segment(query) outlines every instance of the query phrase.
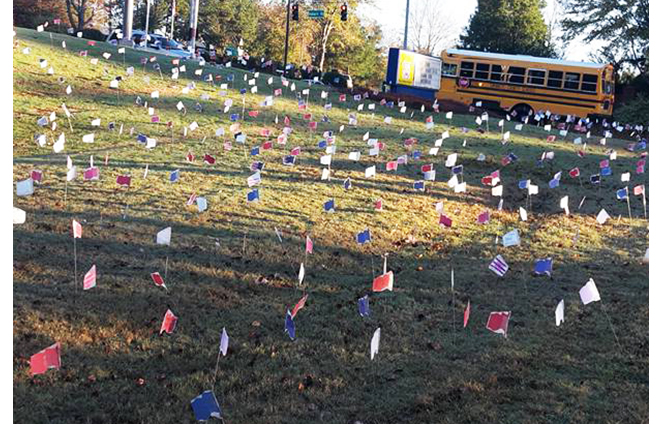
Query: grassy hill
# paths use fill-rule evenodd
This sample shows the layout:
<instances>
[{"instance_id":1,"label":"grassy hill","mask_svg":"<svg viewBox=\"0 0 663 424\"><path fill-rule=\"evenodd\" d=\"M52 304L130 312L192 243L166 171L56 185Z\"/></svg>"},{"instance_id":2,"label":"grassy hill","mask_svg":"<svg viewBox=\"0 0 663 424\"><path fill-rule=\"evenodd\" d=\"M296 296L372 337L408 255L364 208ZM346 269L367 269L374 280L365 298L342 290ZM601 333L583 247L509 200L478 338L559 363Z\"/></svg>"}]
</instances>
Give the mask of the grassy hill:
<instances>
[{"instance_id":1,"label":"grassy hill","mask_svg":"<svg viewBox=\"0 0 663 424\"><path fill-rule=\"evenodd\" d=\"M31 197L14 197L14 205L28 212L26 224L13 226L14 421L28 423L142 423L195 422L189 400L213 387L227 423L634 423L648 420L648 268L640 262L649 242L641 199L631 195L632 220L624 203L615 199L622 172L631 172L631 186L648 183L648 173L634 173L640 152L627 152L628 141L611 137L603 147L596 129L587 140L585 157L578 156L573 133L549 143L544 128L505 122L512 139L503 146L495 118L486 133L476 131L475 114L454 116L386 107L367 100L342 102L334 90L321 100L322 87L295 82L295 92L263 73L256 78L257 94L240 95L254 73L187 62L177 81L171 78L171 58L127 49L125 57L109 45L17 28L14 56L14 182L29 178L31 170L43 170L43 179ZM62 369L30 377L29 356L58 341L62 345ZM321 180L322 131L334 131L337 148L329 181ZM468 193L456 193L446 184L452 172L443 165L450 153L457 153ZM507 339L484 328L491 311L512 311ZM382 273L384 254L395 277L393 292L371 293L372 278ZM285 315L306 292L309 300L296 317L296 341L283 332ZM481 178L499 169L504 187L503 211ZM253 161L264 162L257 204L246 200ZM618 153L611 165L613 175L592 186L589 181L610 148ZM577 292L592 277L596 282L602 301L583 306ZM413 189L414 181L422 179L421 165L434 163L438 179L421 192ZM221 330L225 327L230 337L229 354L220 360L216 382L214 376ZM180 317L173 335L158 335L167 308ZM552 278L533 275L535 259L554 258ZM74 282L73 218L83 224L83 238L77 240L77 287ZM521 234L521 246L503 247L495 238L517 228ZM502 279L487 268L498 253L509 263L508 273ZM93 263L98 268L97 287L84 292L81 279ZM371 315L363 319L357 312L357 299L370 293ZM246 144L236 142L231 132L231 114L237 114ZM369 156L365 133L385 144L379 156ZM155 245L156 232L172 226L171 246ZM524 178L541 187L527 205L527 193L517 185ZM285 146L276 143L287 114L293 130ZM382 328L378 355L370 361L370 340L377 327ZM565 322L557 328L553 311L561 298L566 303ZM101 173L98 181L82 180L92 158ZM385 163L408 153L408 164L386 172ZM282 158L298 145L302 148L294 166L283 165ZM451 229L438 225L437 202L453 222ZM298 110L296 95L309 88L308 111ZM207 199L207 211L186 203L192 193ZM80 175L67 184L67 156L71 157ZM428 152L446 129L450 134L435 157ZM36 121L55 112L57 128L39 126ZM369 227L372 242L359 246L354 236ZM169 291L153 285L149 274L159 271ZM284 90L268 108L259 106L277 87ZM139 133L158 141L152 150L136 140ZM273 140L273 148L251 157L251 149ZM562 170L560 188L548 189L548 180ZM54 154L53 143L64 132L65 150ZM595 216L604 207L612 218L599 226ZM570 216L558 208L561 197L569 195ZM116 184L117 175L132 175L129 188ZM488 209L491 222L478 225L477 215ZM314 242L314 254L304 254L307 233ZM536 164L545 151L555 151L554 160ZM471 302L469 325L463 329L463 310ZM504 167L500 160L511 152L519 159ZM334 198L335 213L324 212L323 203ZM296 276L303 261L307 272L301 286ZM311 131L303 114L310 113L318 128ZM364 178L366 167L377 166L375 178ZM180 169L180 181L169 183L170 172ZM347 158L350 151L362 151L358 163ZM435 128L426 130L425 118L434 115ZM569 178L569 169L581 169L581 179ZM408 137L419 140L410 150L403 143ZM519 218L520 206L528 208L527 222ZM206 153L217 159L212 166L202 162ZM63 102L72 114L71 128L62 108ZM44 134L48 145L40 147L35 137ZM93 133L95 143L83 143L83 135ZM120 75L119 89L110 88L110 81ZM348 114L357 113L357 125L349 125ZM376 199L383 199L384 211L374 210ZM449 283L452 268L456 277L453 294ZM420 161L411 158L415 149L423 152ZM143 67L141 57L157 58ZM151 123L150 106L160 122ZM199 128L183 133L195 121ZM187 112L176 109L181 100Z\"/></svg>"}]
</instances>

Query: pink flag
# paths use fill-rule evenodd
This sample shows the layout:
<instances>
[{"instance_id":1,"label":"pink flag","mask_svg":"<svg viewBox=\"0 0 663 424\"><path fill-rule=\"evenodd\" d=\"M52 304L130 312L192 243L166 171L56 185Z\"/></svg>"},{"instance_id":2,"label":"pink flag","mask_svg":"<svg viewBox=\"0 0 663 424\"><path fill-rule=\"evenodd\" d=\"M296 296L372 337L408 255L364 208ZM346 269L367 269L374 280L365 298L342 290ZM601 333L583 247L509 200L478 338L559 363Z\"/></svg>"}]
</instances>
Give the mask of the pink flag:
<instances>
[{"instance_id":1,"label":"pink flag","mask_svg":"<svg viewBox=\"0 0 663 424\"><path fill-rule=\"evenodd\" d=\"M129 187L131 182L131 176L127 175L121 175L117 177L116 181L118 185Z\"/></svg>"},{"instance_id":2,"label":"pink flag","mask_svg":"<svg viewBox=\"0 0 663 424\"><path fill-rule=\"evenodd\" d=\"M389 171L393 170L397 170L398 166L398 162L396 161L388 161L386 165L386 170Z\"/></svg>"},{"instance_id":3,"label":"pink flag","mask_svg":"<svg viewBox=\"0 0 663 424\"><path fill-rule=\"evenodd\" d=\"M37 182L41 182L43 174L41 170L35 170L31 171L31 177L33 181Z\"/></svg>"},{"instance_id":4,"label":"pink flag","mask_svg":"<svg viewBox=\"0 0 663 424\"><path fill-rule=\"evenodd\" d=\"M61 365L60 350L60 343L55 343L55 344L31 356L30 362L31 372L32 376L45 373L47 370L52 368L59 369Z\"/></svg>"},{"instance_id":5,"label":"pink flag","mask_svg":"<svg viewBox=\"0 0 663 424\"><path fill-rule=\"evenodd\" d=\"M168 309L164 317L160 331L161 335L164 331L168 334L172 334L178 320L178 317L174 315L170 309Z\"/></svg>"},{"instance_id":6,"label":"pink flag","mask_svg":"<svg viewBox=\"0 0 663 424\"><path fill-rule=\"evenodd\" d=\"M384 210L383 209L383 203L382 199L377 199L375 203L375 210L380 211Z\"/></svg>"},{"instance_id":7,"label":"pink flag","mask_svg":"<svg viewBox=\"0 0 663 424\"><path fill-rule=\"evenodd\" d=\"M93 265L89 271L85 274L83 282L84 286L84 290L87 290L92 288L96 286L96 265Z\"/></svg>"},{"instance_id":8,"label":"pink flag","mask_svg":"<svg viewBox=\"0 0 663 424\"><path fill-rule=\"evenodd\" d=\"M260 131L260 135L265 137L269 137L271 132L272 131L268 128L262 128Z\"/></svg>"},{"instance_id":9,"label":"pink flag","mask_svg":"<svg viewBox=\"0 0 663 424\"><path fill-rule=\"evenodd\" d=\"M307 299L308 298L308 294L306 294L300 299L293 309L291 313L291 318L294 319L298 311L304 307Z\"/></svg>"},{"instance_id":10,"label":"pink flag","mask_svg":"<svg viewBox=\"0 0 663 424\"><path fill-rule=\"evenodd\" d=\"M270 141L263 143L262 148L262 150L268 150L272 149L273 145L274 144Z\"/></svg>"},{"instance_id":11,"label":"pink flag","mask_svg":"<svg viewBox=\"0 0 663 424\"><path fill-rule=\"evenodd\" d=\"M393 284L394 280L393 271L389 271L388 273L382 275L375 278L373 282L372 290L375 292L381 292L386 290L393 291Z\"/></svg>"},{"instance_id":12,"label":"pink flag","mask_svg":"<svg viewBox=\"0 0 663 424\"><path fill-rule=\"evenodd\" d=\"M633 188L634 195L640 195L644 194L645 190L645 186L643 185L638 185Z\"/></svg>"},{"instance_id":13,"label":"pink flag","mask_svg":"<svg viewBox=\"0 0 663 424\"><path fill-rule=\"evenodd\" d=\"M313 243L309 236L307 236L306 239L306 253L308 254L312 254L313 252Z\"/></svg>"},{"instance_id":14,"label":"pink flag","mask_svg":"<svg viewBox=\"0 0 663 424\"><path fill-rule=\"evenodd\" d=\"M486 328L493 332L500 334L503 334L506 339L507 333L508 324L511 313L510 311L508 312L491 312L487 323Z\"/></svg>"},{"instance_id":15,"label":"pink flag","mask_svg":"<svg viewBox=\"0 0 663 424\"><path fill-rule=\"evenodd\" d=\"M468 302L464 313L464 321L463 326L465 329L469 320L470 312L470 301L468 298Z\"/></svg>"},{"instance_id":16,"label":"pink flag","mask_svg":"<svg viewBox=\"0 0 663 424\"><path fill-rule=\"evenodd\" d=\"M95 167L87 168L84 172L84 180L88 181L91 180L98 180L99 178L99 168Z\"/></svg>"},{"instance_id":17,"label":"pink flag","mask_svg":"<svg viewBox=\"0 0 663 424\"><path fill-rule=\"evenodd\" d=\"M450 228L452 225L452 221L448 216L444 215L440 215L439 223L440 225L444 225L445 227Z\"/></svg>"},{"instance_id":18,"label":"pink flag","mask_svg":"<svg viewBox=\"0 0 663 424\"><path fill-rule=\"evenodd\" d=\"M317 128L317 123L318 122L313 121L309 122L309 128L312 130L316 130Z\"/></svg>"},{"instance_id":19,"label":"pink flag","mask_svg":"<svg viewBox=\"0 0 663 424\"><path fill-rule=\"evenodd\" d=\"M259 111L255 110L253 111L249 111L249 113L248 113L250 117L257 117L259 113Z\"/></svg>"},{"instance_id":20,"label":"pink flag","mask_svg":"<svg viewBox=\"0 0 663 424\"><path fill-rule=\"evenodd\" d=\"M74 219L72 223L73 229L73 234L74 238L82 238L82 227L80 223L75 220Z\"/></svg>"},{"instance_id":21,"label":"pink flag","mask_svg":"<svg viewBox=\"0 0 663 424\"><path fill-rule=\"evenodd\" d=\"M290 124L290 118L286 115L284 118L284 125L289 126Z\"/></svg>"},{"instance_id":22,"label":"pink flag","mask_svg":"<svg viewBox=\"0 0 663 424\"><path fill-rule=\"evenodd\" d=\"M310 121L312 118L312 114L310 113L306 113L305 115L304 113L303 119L308 120Z\"/></svg>"},{"instance_id":23,"label":"pink flag","mask_svg":"<svg viewBox=\"0 0 663 424\"><path fill-rule=\"evenodd\" d=\"M296 156L300 155L301 149L300 147L296 147L291 150L291 155Z\"/></svg>"},{"instance_id":24,"label":"pink flag","mask_svg":"<svg viewBox=\"0 0 663 424\"><path fill-rule=\"evenodd\" d=\"M477 222L477 223L482 224L489 222L490 218L490 214L488 210L487 210L478 215Z\"/></svg>"},{"instance_id":25,"label":"pink flag","mask_svg":"<svg viewBox=\"0 0 663 424\"><path fill-rule=\"evenodd\" d=\"M165 283L163 279L160 275L159 272L155 272L150 274L153 281L157 286L166 288Z\"/></svg>"}]
</instances>

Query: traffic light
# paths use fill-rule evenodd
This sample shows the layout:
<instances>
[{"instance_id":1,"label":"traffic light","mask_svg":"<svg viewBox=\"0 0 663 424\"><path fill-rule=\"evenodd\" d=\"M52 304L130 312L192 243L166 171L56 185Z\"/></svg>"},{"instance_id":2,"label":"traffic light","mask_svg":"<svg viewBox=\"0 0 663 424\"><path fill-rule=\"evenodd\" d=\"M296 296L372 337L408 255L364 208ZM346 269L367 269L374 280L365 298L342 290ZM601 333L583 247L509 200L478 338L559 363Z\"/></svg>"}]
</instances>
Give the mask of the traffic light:
<instances>
[{"instance_id":1,"label":"traffic light","mask_svg":"<svg viewBox=\"0 0 663 424\"><path fill-rule=\"evenodd\" d=\"M298 21L299 19L299 8L298 4L295 4L291 6L292 12L292 20L294 21Z\"/></svg>"},{"instance_id":2,"label":"traffic light","mask_svg":"<svg viewBox=\"0 0 663 424\"><path fill-rule=\"evenodd\" d=\"M342 6L341 4L341 20L343 21L347 21L347 16L348 8L346 3L345 2Z\"/></svg>"}]
</instances>

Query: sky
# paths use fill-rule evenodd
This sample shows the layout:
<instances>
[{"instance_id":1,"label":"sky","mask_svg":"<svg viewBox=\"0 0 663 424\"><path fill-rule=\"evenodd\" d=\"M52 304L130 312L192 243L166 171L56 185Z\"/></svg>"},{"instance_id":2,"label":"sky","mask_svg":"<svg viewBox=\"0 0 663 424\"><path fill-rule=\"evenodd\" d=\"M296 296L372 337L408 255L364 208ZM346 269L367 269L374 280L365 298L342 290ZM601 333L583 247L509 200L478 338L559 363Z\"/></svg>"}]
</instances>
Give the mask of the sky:
<instances>
[{"instance_id":1,"label":"sky","mask_svg":"<svg viewBox=\"0 0 663 424\"><path fill-rule=\"evenodd\" d=\"M360 17L376 20L382 28L385 46L396 45L402 47L402 38L405 22L405 16L406 0L375 0L373 5L361 7L358 11ZM477 0L435 0L442 13L445 14L452 23L458 38L468 23L477 6ZM581 40L572 40L562 52L564 59L575 61L590 61L590 54L600 48L600 43L587 44ZM562 13L558 0L547 0L547 6L544 10L544 18L548 24L555 14L559 17ZM414 8L418 2L424 0L410 0L410 9ZM559 37L559 32L552 34Z\"/></svg>"}]
</instances>

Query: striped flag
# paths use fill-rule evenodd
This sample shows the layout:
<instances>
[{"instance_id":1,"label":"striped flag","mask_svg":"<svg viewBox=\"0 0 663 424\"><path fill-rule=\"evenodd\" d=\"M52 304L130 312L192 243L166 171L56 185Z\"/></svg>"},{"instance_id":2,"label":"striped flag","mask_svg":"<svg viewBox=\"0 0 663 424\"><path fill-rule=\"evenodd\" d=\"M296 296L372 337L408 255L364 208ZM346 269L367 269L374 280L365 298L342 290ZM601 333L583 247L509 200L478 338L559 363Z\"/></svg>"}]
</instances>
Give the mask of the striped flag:
<instances>
[{"instance_id":1,"label":"striped flag","mask_svg":"<svg viewBox=\"0 0 663 424\"><path fill-rule=\"evenodd\" d=\"M87 290L92 288L96 286L96 265L93 265L89 271L85 274L83 284L84 282L84 290Z\"/></svg>"},{"instance_id":2,"label":"striped flag","mask_svg":"<svg viewBox=\"0 0 663 424\"><path fill-rule=\"evenodd\" d=\"M489 264L489 269L496 273L498 276L503 277L506 273L508 270L508 266L504 259L503 259L501 255L499 255Z\"/></svg>"}]
</instances>

